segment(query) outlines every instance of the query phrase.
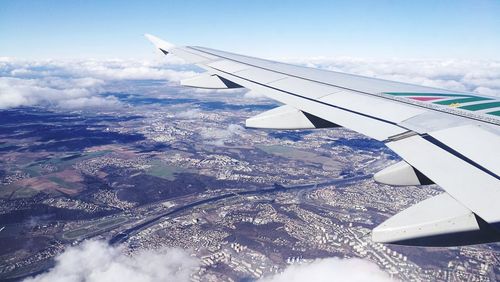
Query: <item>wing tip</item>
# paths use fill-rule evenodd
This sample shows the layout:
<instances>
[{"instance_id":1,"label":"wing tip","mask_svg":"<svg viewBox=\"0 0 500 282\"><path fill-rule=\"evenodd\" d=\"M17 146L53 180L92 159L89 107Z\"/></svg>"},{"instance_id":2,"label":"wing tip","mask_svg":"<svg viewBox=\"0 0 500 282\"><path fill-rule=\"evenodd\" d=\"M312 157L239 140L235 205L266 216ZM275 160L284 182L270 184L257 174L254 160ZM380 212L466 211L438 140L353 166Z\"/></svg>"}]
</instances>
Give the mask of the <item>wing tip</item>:
<instances>
[{"instance_id":1,"label":"wing tip","mask_svg":"<svg viewBox=\"0 0 500 282\"><path fill-rule=\"evenodd\" d=\"M159 49L164 53L168 52L171 49L175 47L175 45L166 41L163 40L155 36L148 33L145 33L144 35L155 47Z\"/></svg>"}]
</instances>

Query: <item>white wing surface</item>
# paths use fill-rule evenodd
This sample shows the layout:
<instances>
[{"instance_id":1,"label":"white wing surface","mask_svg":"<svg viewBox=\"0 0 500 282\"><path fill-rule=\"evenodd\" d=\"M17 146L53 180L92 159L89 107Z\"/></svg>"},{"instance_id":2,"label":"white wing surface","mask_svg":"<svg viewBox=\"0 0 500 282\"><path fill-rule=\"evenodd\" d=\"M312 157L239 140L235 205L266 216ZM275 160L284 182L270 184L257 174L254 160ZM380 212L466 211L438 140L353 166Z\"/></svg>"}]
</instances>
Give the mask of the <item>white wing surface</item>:
<instances>
[{"instance_id":1,"label":"white wing surface","mask_svg":"<svg viewBox=\"0 0 500 282\"><path fill-rule=\"evenodd\" d=\"M207 70L204 75L181 82L185 86L218 89L243 87L263 94L286 105L247 119L247 126L257 128L294 129L319 128L342 126L383 142L403 159L401 163L388 167L374 176L376 181L390 185L426 185L436 183L447 192L422 202L394 216L373 230L372 237L374 241L400 244L438 246L471 244L500 241L500 100L493 97L426 87L354 75L309 68L260 59L202 47L187 46L181 47L166 42L151 35L145 35L164 54L171 53Z\"/></svg>"}]
</instances>

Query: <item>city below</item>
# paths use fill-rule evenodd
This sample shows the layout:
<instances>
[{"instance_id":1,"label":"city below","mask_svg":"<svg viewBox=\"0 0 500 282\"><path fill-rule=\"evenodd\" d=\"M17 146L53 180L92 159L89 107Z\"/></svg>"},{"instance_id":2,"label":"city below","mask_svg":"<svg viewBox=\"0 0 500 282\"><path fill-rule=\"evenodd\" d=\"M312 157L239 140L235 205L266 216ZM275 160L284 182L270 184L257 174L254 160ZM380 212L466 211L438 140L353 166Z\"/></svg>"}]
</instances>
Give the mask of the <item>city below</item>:
<instances>
[{"instance_id":1,"label":"city below","mask_svg":"<svg viewBox=\"0 0 500 282\"><path fill-rule=\"evenodd\" d=\"M66 249L89 240L100 240L122 248L129 255L145 250L173 247L184 249L200 262L189 278L193 281L252 281L278 273L291 265L299 265L323 258L359 258L372 262L394 279L406 281L495 281L500 278L500 247L496 244L443 248L412 247L375 243L370 240L370 231L389 217L418 202L443 192L438 186L394 187L375 183L372 175L400 159L381 143L342 128L295 131L251 130L243 127L245 119L277 106L268 100L250 99L242 92L195 92L157 81L133 81L120 92L101 94L116 97L125 107L88 111L48 110L44 107L20 107L2 111L0 133L0 280L15 281L45 272L56 264L55 258ZM155 92L160 95L135 94Z\"/></svg>"}]
</instances>

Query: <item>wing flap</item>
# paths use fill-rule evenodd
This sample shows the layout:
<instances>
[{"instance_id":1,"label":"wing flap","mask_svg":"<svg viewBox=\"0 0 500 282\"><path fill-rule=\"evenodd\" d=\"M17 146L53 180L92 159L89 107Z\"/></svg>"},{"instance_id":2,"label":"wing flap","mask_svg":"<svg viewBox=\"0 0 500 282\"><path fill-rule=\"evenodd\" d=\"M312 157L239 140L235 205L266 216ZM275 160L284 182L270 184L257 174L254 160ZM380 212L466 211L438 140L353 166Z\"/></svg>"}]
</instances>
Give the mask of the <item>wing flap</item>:
<instances>
[{"instance_id":1,"label":"wing flap","mask_svg":"<svg viewBox=\"0 0 500 282\"><path fill-rule=\"evenodd\" d=\"M500 145L500 136L487 130L483 127L475 125L468 125L449 128L429 133L429 135L454 150L476 163L479 163L486 169L497 175L500 175L500 158L497 153Z\"/></svg>"},{"instance_id":2,"label":"wing flap","mask_svg":"<svg viewBox=\"0 0 500 282\"><path fill-rule=\"evenodd\" d=\"M500 199L500 189L498 179L482 170L478 165L470 161L462 155L428 141L425 136L415 135L410 137L386 143L388 147L399 155L407 162L420 171L431 180L442 187L453 197L459 201L487 222L493 224L500 222L500 214L498 211L498 203Z\"/></svg>"},{"instance_id":3,"label":"wing flap","mask_svg":"<svg viewBox=\"0 0 500 282\"><path fill-rule=\"evenodd\" d=\"M301 111L288 105L283 105L255 116L246 120L246 127L252 128L271 129L305 129L326 128L337 127L337 125L309 114Z\"/></svg>"},{"instance_id":4,"label":"wing flap","mask_svg":"<svg viewBox=\"0 0 500 282\"><path fill-rule=\"evenodd\" d=\"M492 242L500 239L500 234L475 216L473 212L458 202L447 193L443 193L423 201L401 212L390 218L372 230L372 240L376 242L400 244L405 245L432 246L449 246Z\"/></svg>"},{"instance_id":5,"label":"wing flap","mask_svg":"<svg viewBox=\"0 0 500 282\"><path fill-rule=\"evenodd\" d=\"M434 184L427 177L406 162L402 161L388 167L377 173L373 176L375 181L384 184L396 186L426 185Z\"/></svg>"}]
</instances>

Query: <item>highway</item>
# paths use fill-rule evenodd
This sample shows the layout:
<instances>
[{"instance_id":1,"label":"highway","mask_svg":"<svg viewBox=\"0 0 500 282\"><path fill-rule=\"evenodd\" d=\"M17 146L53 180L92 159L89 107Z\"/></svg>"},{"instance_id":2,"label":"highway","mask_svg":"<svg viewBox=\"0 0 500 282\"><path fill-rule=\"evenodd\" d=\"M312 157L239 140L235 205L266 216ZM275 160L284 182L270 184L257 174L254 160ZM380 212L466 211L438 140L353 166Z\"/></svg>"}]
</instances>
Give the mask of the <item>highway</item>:
<instances>
[{"instance_id":1,"label":"highway","mask_svg":"<svg viewBox=\"0 0 500 282\"><path fill-rule=\"evenodd\" d=\"M252 190L235 193L233 192L197 201L181 206L165 212L137 225L136 225L117 234L109 240L109 245L115 245L124 242L132 235L136 234L142 230L151 226L163 218L195 207L221 200L239 196L256 195L297 190L309 189L333 185L338 187L370 178L371 176L362 175L364 176L357 176L349 178L342 178L330 180L322 183L298 185L285 187L286 186L277 185L257 190Z\"/></svg>"}]
</instances>

